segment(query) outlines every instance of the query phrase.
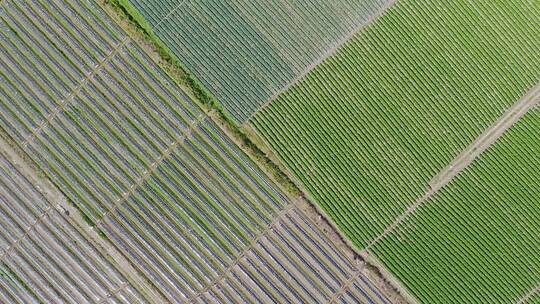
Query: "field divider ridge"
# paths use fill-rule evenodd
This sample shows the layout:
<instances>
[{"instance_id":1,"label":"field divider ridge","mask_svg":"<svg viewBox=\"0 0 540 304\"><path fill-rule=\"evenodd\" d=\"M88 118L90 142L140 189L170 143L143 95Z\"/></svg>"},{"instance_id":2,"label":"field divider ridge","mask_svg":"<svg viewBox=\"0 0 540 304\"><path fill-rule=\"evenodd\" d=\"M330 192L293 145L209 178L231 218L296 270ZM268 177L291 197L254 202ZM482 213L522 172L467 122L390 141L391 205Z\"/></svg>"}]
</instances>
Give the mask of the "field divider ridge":
<instances>
[{"instance_id":1,"label":"field divider ridge","mask_svg":"<svg viewBox=\"0 0 540 304\"><path fill-rule=\"evenodd\" d=\"M388 0L379 10L378 12L370 16L365 22L358 25L351 31L341 37L316 60L309 65L290 82L286 85L277 91L255 111L248 116L242 124L244 124L249 121L258 113L262 111L270 104L280 96L307 76L315 68L334 55L345 45L358 34L375 22L378 18L382 16L400 0Z\"/></svg>"},{"instance_id":2,"label":"field divider ridge","mask_svg":"<svg viewBox=\"0 0 540 304\"><path fill-rule=\"evenodd\" d=\"M105 64L109 62L121 49L123 47L131 40L129 36L125 36L102 60L95 64L93 69L85 75L85 76L80 82L75 89L70 92L54 109L41 123L38 127L33 130L24 140L21 144L24 150L33 141L38 134L42 131L64 110L66 105L73 100L82 89L90 80L94 76L103 68Z\"/></svg>"},{"instance_id":3,"label":"field divider ridge","mask_svg":"<svg viewBox=\"0 0 540 304\"><path fill-rule=\"evenodd\" d=\"M539 283L535 286L520 298L514 303L518 304L523 304L527 303L535 296L540 295L540 282L537 282Z\"/></svg>"},{"instance_id":4,"label":"field divider ridge","mask_svg":"<svg viewBox=\"0 0 540 304\"><path fill-rule=\"evenodd\" d=\"M420 197L400 215L379 235L375 238L361 251L361 255L366 256L370 255L370 250L374 245L394 232L396 228L414 213L428 200L440 190L446 186L457 176L495 143L499 139L530 110L535 108L540 102L540 82L532 88L500 117L498 120L487 129L472 143L467 147L447 166L440 171L437 175L433 177L429 183L429 188L424 195Z\"/></svg>"},{"instance_id":5,"label":"field divider ridge","mask_svg":"<svg viewBox=\"0 0 540 304\"><path fill-rule=\"evenodd\" d=\"M0 257L0 261L3 261L5 257L9 255L17 246L20 242L30 234L37 226L38 225L43 222L43 220L53 212L56 210L51 206L48 206L37 218L34 222L27 227L22 235L14 241L10 243L10 245L4 252Z\"/></svg>"},{"instance_id":6,"label":"field divider ridge","mask_svg":"<svg viewBox=\"0 0 540 304\"><path fill-rule=\"evenodd\" d=\"M106 295L105 299L114 295L130 286L137 290L147 299L162 299L158 292L151 287L138 273L133 266L113 244L99 235L98 231L88 224L78 209L72 204L70 204L64 194L46 178L41 177L35 172L36 168L32 161L24 157L20 157L25 153L13 142L7 141L3 134L0 131L0 154L4 155L13 165L17 167L19 172L33 184L37 185L38 191L44 198L48 205L47 211L52 215L52 208L68 223L106 258L107 261L114 265L118 266L118 271L125 279L116 289L109 291L111 295Z\"/></svg>"},{"instance_id":7,"label":"field divider ridge","mask_svg":"<svg viewBox=\"0 0 540 304\"><path fill-rule=\"evenodd\" d=\"M365 269L365 264L364 264L356 270L356 273L344 282L342 286L335 292L328 302L328 304L336 303L340 298L357 280L359 278L363 275L364 267Z\"/></svg>"},{"instance_id":8,"label":"field divider ridge","mask_svg":"<svg viewBox=\"0 0 540 304\"><path fill-rule=\"evenodd\" d=\"M125 282L122 284L117 288L113 290L106 294L106 296L98 302L96 303L99 304L107 303L109 299L110 300L111 297L115 296L129 286L129 284Z\"/></svg>"},{"instance_id":9,"label":"field divider ridge","mask_svg":"<svg viewBox=\"0 0 540 304\"><path fill-rule=\"evenodd\" d=\"M174 14L179 8L191 0L181 0L174 8L163 17L162 16L161 20L154 26L153 27L156 31L160 25Z\"/></svg>"},{"instance_id":10,"label":"field divider ridge","mask_svg":"<svg viewBox=\"0 0 540 304\"><path fill-rule=\"evenodd\" d=\"M274 228L284 217L296 207L295 203L289 202L284 208L274 216L273 221L268 224L264 229L260 231L240 253L222 273L209 284L206 287L192 295L188 300L187 304L191 304L205 293L209 291L216 286L221 282L230 274L232 269L239 264L242 259L246 256L246 254L256 246L258 241Z\"/></svg>"},{"instance_id":11,"label":"field divider ridge","mask_svg":"<svg viewBox=\"0 0 540 304\"><path fill-rule=\"evenodd\" d=\"M201 113L189 126L189 129L185 131L174 141L164 150L161 153L158 157L142 174L128 189L120 198L113 202L112 208L105 212L96 222L96 226L100 225L106 217L120 207L122 203L126 201L155 171L163 161L169 157L172 153L176 147L183 143L186 139L190 138L192 133L193 128L197 127L201 123L208 117L205 113Z\"/></svg>"}]
</instances>

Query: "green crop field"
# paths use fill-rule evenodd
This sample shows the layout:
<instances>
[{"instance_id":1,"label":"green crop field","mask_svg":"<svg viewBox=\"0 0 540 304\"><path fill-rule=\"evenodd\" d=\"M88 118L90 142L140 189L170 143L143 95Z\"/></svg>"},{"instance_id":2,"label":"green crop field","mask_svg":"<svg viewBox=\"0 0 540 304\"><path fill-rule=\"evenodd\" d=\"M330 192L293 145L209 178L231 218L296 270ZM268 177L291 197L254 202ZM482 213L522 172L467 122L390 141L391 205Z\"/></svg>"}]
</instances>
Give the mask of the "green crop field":
<instances>
[{"instance_id":1,"label":"green crop field","mask_svg":"<svg viewBox=\"0 0 540 304\"><path fill-rule=\"evenodd\" d=\"M233 0L0 0L0 303L405 303L490 303L540 304L540 0Z\"/></svg>"},{"instance_id":2,"label":"green crop field","mask_svg":"<svg viewBox=\"0 0 540 304\"><path fill-rule=\"evenodd\" d=\"M104 8L99 2L82 0L5 0L0 3L0 136L10 144L0 141L0 152L8 145L15 147L51 181L51 185L76 207L69 211L55 201L45 210L31 210L39 201L32 194L15 201L23 183L3 186L15 177L0 160L0 303L173 303L325 303L332 299L356 302L387 303L386 295L380 292L361 264L356 262L350 249L331 239L306 210L308 203L289 199L219 125L214 112L203 108L186 94L158 64L157 54L148 53L140 46L132 28L128 31L114 23L112 7ZM74 233L58 234L57 230L70 228L64 221L48 221L52 213L79 215L79 229L91 231L102 241L99 245L121 270L118 275L97 256L91 259L94 254L88 242ZM71 248L74 252L72 258L63 253ZM24 294L34 290L35 295Z\"/></svg>"},{"instance_id":3,"label":"green crop field","mask_svg":"<svg viewBox=\"0 0 540 304\"><path fill-rule=\"evenodd\" d=\"M442 190L408 219L390 236L374 247L374 252L413 292L424 303L514 303L540 283L540 174L540 109L528 114L488 151L468 168L446 188Z\"/></svg>"},{"instance_id":4,"label":"green crop field","mask_svg":"<svg viewBox=\"0 0 540 304\"><path fill-rule=\"evenodd\" d=\"M375 15L390 1L386 0L336 1L311 0L307 1L282 1L276 0L260 2L253 0L229 1L216 0L204 1L122 0L121 3L130 2L147 21L155 34L200 80L206 87L224 106L237 122L243 122L265 102L291 82L306 69L315 63L342 40Z\"/></svg>"},{"instance_id":5,"label":"green crop field","mask_svg":"<svg viewBox=\"0 0 540 304\"><path fill-rule=\"evenodd\" d=\"M251 123L284 163L290 168L316 200L354 243L362 248L428 189L429 181L507 109L540 80L540 1L520 1L475 2L463 1L426 1L407 0L399 2L374 24L343 47L338 54L316 68L303 80L253 117Z\"/></svg>"}]
</instances>

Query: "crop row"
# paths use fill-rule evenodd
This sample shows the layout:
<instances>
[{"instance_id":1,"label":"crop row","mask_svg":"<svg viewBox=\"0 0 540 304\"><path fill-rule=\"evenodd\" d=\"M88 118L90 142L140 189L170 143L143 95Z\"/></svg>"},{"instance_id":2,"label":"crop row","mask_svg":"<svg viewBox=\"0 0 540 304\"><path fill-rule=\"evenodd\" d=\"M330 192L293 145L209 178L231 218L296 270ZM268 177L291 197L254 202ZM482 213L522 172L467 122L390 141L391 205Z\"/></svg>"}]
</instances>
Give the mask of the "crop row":
<instances>
[{"instance_id":1,"label":"crop row","mask_svg":"<svg viewBox=\"0 0 540 304\"><path fill-rule=\"evenodd\" d=\"M363 33L343 47L337 54L310 73L297 85L289 90L253 118L251 123L339 226L358 246L363 247L428 190L429 181L540 79L540 8L536 3L507 1L495 3L475 3L419 1L401 1Z\"/></svg>"},{"instance_id":2,"label":"crop row","mask_svg":"<svg viewBox=\"0 0 540 304\"><path fill-rule=\"evenodd\" d=\"M373 287L372 283L361 273L358 278L353 278L359 270L358 266L353 265L343 253L339 252L313 225L298 208L294 207L288 211L279 219L271 230L265 232L255 243L224 276L198 298L200 303L237 303L245 301L252 303L258 302L269 303L328 303L333 296L342 289L346 281L353 280L351 286L342 298L349 303L387 303L383 295Z\"/></svg>"},{"instance_id":3,"label":"crop row","mask_svg":"<svg viewBox=\"0 0 540 304\"><path fill-rule=\"evenodd\" d=\"M91 29L89 24L96 24L96 18L100 18L94 6L83 7L78 3L53 1L45 3L37 1L2 1L3 8L0 21L2 28L7 30L1 32L2 46L0 54L4 69L0 73L2 89L0 91L2 100L19 99L33 100L27 107L19 107L12 109L2 108L2 113L10 114L20 120L17 124L24 124L28 129L26 133L16 135L16 141L23 142L30 134L30 130L36 129L40 123L50 115L58 104L68 98L68 93L75 90L80 81L85 78L98 63L106 57L122 38L113 26L103 22ZM69 14L60 12L73 12Z\"/></svg>"},{"instance_id":4,"label":"crop row","mask_svg":"<svg viewBox=\"0 0 540 304\"><path fill-rule=\"evenodd\" d=\"M141 295L129 285L116 264L112 264L104 257L104 253L88 240L84 231L79 228L64 211L56 209L29 181L23 174L2 155L0 157L0 303L57 303L61 302L94 303L105 301L112 303L132 303L141 301Z\"/></svg>"},{"instance_id":5,"label":"crop row","mask_svg":"<svg viewBox=\"0 0 540 304\"><path fill-rule=\"evenodd\" d=\"M0 84L0 125L67 197L147 281L161 298L152 301L183 302L189 300L212 301L201 296L224 277L228 277L241 258L255 246L269 226L278 223L278 214L291 204L243 152L196 106L179 89L131 40L113 26L108 27L99 18L107 19L101 10L84 1L50 5L38 0L32 0L29 5L7 1L5 10L0 16L11 29L3 36L9 42L0 54L0 63L11 68L0 72L3 80ZM283 229L283 236L272 235L272 249L272 254L260 258L270 265L267 271L293 273L297 281L279 279L279 290L270 289L265 277L244 278L233 291L248 295L259 283L268 298L273 298L276 292L286 293L275 301L293 302L299 299L324 300L343 285L354 270L351 262L315 229L302 212L296 211L296 221L304 221L303 228ZM239 297L232 294L218 296L225 303L231 297ZM48 25L39 27L40 19L46 18ZM376 291L372 285L365 284L361 287ZM310 252L303 247L309 246L319 251ZM58 47L57 39L62 39L62 48ZM134 303L150 299L131 299ZM102 16L94 21L91 16ZM34 248L24 247L29 253ZM37 39L42 43L32 44Z\"/></svg>"},{"instance_id":6,"label":"crop row","mask_svg":"<svg viewBox=\"0 0 540 304\"><path fill-rule=\"evenodd\" d=\"M387 0L372 0L353 3L349 1L335 1L331 3L317 0L289 3L278 1L268 1L262 6L256 1L239 1L231 2L219 0L207 1L147 1L131 0L132 5L150 22L154 32L218 99L239 123L243 122L263 104L339 43L342 38L349 35L373 16L386 4Z\"/></svg>"},{"instance_id":7,"label":"crop row","mask_svg":"<svg viewBox=\"0 0 540 304\"><path fill-rule=\"evenodd\" d=\"M448 186L430 200L411 218L406 221L395 233L375 247L375 252L422 301L432 303L465 302L472 303L513 303L540 283L540 197L540 158L540 111L536 109L522 118L506 135Z\"/></svg>"}]
</instances>

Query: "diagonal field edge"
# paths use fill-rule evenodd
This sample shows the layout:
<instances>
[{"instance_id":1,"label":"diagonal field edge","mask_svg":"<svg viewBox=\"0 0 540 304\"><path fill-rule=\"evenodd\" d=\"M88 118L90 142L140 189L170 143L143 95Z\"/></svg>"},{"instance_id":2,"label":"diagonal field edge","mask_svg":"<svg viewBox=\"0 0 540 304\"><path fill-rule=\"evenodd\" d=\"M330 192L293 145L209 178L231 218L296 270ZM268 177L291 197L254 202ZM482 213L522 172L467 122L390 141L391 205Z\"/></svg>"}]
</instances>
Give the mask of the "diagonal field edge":
<instances>
[{"instance_id":1,"label":"diagonal field edge","mask_svg":"<svg viewBox=\"0 0 540 304\"><path fill-rule=\"evenodd\" d=\"M258 109L249 115L241 124L242 125L247 123L256 115L261 112L280 96L302 80L315 68L334 55L344 46L357 35L372 24L398 2L398 0L390 0L383 5L378 12L372 15L363 23L359 25L350 32L339 39L318 59L308 66L290 82L272 95L268 100L258 107Z\"/></svg>"},{"instance_id":2,"label":"diagonal field edge","mask_svg":"<svg viewBox=\"0 0 540 304\"><path fill-rule=\"evenodd\" d=\"M370 255L369 249L382 240L394 232L396 228L420 208L425 202L448 184L482 154L486 151L526 114L540 103L540 83L538 83L510 108L492 125L487 129L471 144L466 148L446 167L441 170L437 175L433 177L429 183L429 189L423 196L419 198L403 213L378 236L374 239L362 250L361 254Z\"/></svg>"},{"instance_id":3,"label":"diagonal field edge","mask_svg":"<svg viewBox=\"0 0 540 304\"><path fill-rule=\"evenodd\" d=\"M189 304L193 303L202 296L205 292L209 291L213 288L219 284L230 274L232 269L239 264L242 259L249 251L253 249L259 240L276 227L277 224L290 212L297 206L294 203L290 202L287 206L277 214L274 217L273 221L271 222L252 239L250 243L234 260L222 273L209 284L204 288L191 296L187 303Z\"/></svg>"},{"instance_id":4,"label":"diagonal field edge","mask_svg":"<svg viewBox=\"0 0 540 304\"><path fill-rule=\"evenodd\" d=\"M130 197L157 169L161 163L165 160L173 153L177 146L181 145L184 141L190 137L193 130L195 128L207 119L207 115L203 113L198 116L195 121L190 124L189 129L177 137L178 138L174 141L167 147L161 153L143 173L140 178L135 181L121 197L114 201L112 207L102 215L100 219L96 222L96 226L102 223L105 218L107 217L120 207L123 203L127 201Z\"/></svg>"},{"instance_id":5,"label":"diagonal field edge","mask_svg":"<svg viewBox=\"0 0 540 304\"><path fill-rule=\"evenodd\" d=\"M106 64L112 60L113 58L130 40L129 36L125 36L102 60L95 64L94 68L88 73L85 76L80 82L75 89L74 89L62 100L60 102L46 118L42 121L40 125L35 128L21 144L24 149L36 138L36 136L40 133L63 111L68 103L72 101L93 76L95 76L104 66Z\"/></svg>"},{"instance_id":6,"label":"diagonal field edge","mask_svg":"<svg viewBox=\"0 0 540 304\"><path fill-rule=\"evenodd\" d=\"M158 298L158 296L136 272L132 266L116 248L106 240L99 236L97 232L87 224L78 211L73 205L69 204L67 198L64 197L60 190L46 179L41 178L35 175L34 168L24 159L19 154L23 151L15 151L10 142L6 142L4 138L0 134L0 155L2 155L18 168L19 173L23 175L30 182L35 185L39 192L43 197L48 206L47 211L48 215L42 217L50 217L55 212L63 218L95 248L110 263L117 266L118 273L126 280L114 290L104 291L108 292L101 301L108 299L128 287L132 287L139 291L146 298ZM34 221L34 227L43 222L43 219L39 223ZM30 230L24 235L28 237Z\"/></svg>"},{"instance_id":7,"label":"diagonal field edge","mask_svg":"<svg viewBox=\"0 0 540 304\"><path fill-rule=\"evenodd\" d=\"M538 285L537 285L530 290L528 292L515 302L517 304L524 304L529 302L535 296L540 295L540 282L538 282Z\"/></svg>"}]
</instances>

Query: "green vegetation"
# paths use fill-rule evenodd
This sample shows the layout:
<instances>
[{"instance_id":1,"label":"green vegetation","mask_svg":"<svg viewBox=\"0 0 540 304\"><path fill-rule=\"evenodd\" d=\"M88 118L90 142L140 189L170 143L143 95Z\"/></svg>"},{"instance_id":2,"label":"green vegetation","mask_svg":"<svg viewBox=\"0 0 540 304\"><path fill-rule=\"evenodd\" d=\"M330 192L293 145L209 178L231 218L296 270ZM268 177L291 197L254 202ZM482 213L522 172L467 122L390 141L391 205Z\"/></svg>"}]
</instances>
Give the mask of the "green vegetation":
<instances>
[{"instance_id":1,"label":"green vegetation","mask_svg":"<svg viewBox=\"0 0 540 304\"><path fill-rule=\"evenodd\" d=\"M24 290L22 292L26 293L35 301L39 303L44 303L37 300L39 299L33 289L23 280L8 266L4 263L0 261L0 279L6 283L12 286L12 288Z\"/></svg>"},{"instance_id":2,"label":"green vegetation","mask_svg":"<svg viewBox=\"0 0 540 304\"><path fill-rule=\"evenodd\" d=\"M536 293L527 303L528 304L540 304L540 293Z\"/></svg>"},{"instance_id":3,"label":"green vegetation","mask_svg":"<svg viewBox=\"0 0 540 304\"><path fill-rule=\"evenodd\" d=\"M101 10L86 1L76 1L57 6L35 5L32 9L48 17L46 27L39 28L39 22L23 3L13 2L0 16L7 21L17 18L10 26L17 29L19 36L6 32L5 53L22 55L25 66L19 67L15 55L0 58L9 69L1 72L0 91L0 126L70 200L76 204L90 222L119 249L143 276L150 278L160 294L172 303L183 302L220 275L250 243L289 202L274 187L254 164L148 56L120 29L112 26ZM73 13L80 19L66 35L58 35L67 25L64 21L72 18ZM65 46L63 56L55 48L61 43Z\"/></svg>"},{"instance_id":4,"label":"green vegetation","mask_svg":"<svg viewBox=\"0 0 540 304\"><path fill-rule=\"evenodd\" d=\"M540 109L526 115L498 142L448 186L431 199L393 233L374 248L374 252L405 284L424 303L514 303L540 282L540 157Z\"/></svg>"},{"instance_id":5,"label":"green vegetation","mask_svg":"<svg viewBox=\"0 0 540 304\"><path fill-rule=\"evenodd\" d=\"M536 1L502 1L492 2L403 0L399 2L374 24L342 48L338 54L319 66L304 79L255 116L250 122L307 188L315 199L353 242L361 248L378 235L400 214L427 191L429 181L531 87L540 80L540 3Z\"/></svg>"},{"instance_id":6,"label":"green vegetation","mask_svg":"<svg viewBox=\"0 0 540 304\"><path fill-rule=\"evenodd\" d=\"M280 1L265 1L263 6L259 1L248 0L232 1L212 0L208 1L132 0L124 0L119 3L130 8L128 12L134 16L136 20L144 19L141 24L146 28L151 27L153 32L202 82L223 105L236 122L243 122L263 104L291 82L307 68L322 57L352 31L366 22L381 10L388 0L347 1L343 0L329 2L320 0L284 2Z\"/></svg>"},{"instance_id":7,"label":"green vegetation","mask_svg":"<svg viewBox=\"0 0 540 304\"><path fill-rule=\"evenodd\" d=\"M184 66L168 48L153 33L142 16L132 7L130 3L124 0L105 0L121 17L129 20L129 30L136 35L141 35L144 40L151 43L151 47L160 57L163 61L161 66L184 91L191 99L206 110L219 124L251 158L269 174L274 180L278 184L288 193L295 197L301 196L301 191L277 165L271 160L266 155L250 138L250 136L240 129L236 123L220 104Z\"/></svg>"},{"instance_id":8,"label":"green vegetation","mask_svg":"<svg viewBox=\"0 0 540 304\"><path fill-rule=\"evenodd\" d=\"M198 100L202 106L209 106L223 113L222 107L215 99L201 84L191 72L175 57L167 46L156 36L148 23L129 2L128 0L104 0L115 9L123 18L127 18L134 29L146 39L146 41L150 42L156 51L166 64L164 67L170 73L174 75L174 78L182 87L190 89L188 93Z\"/></svg>"}]
</instances>

